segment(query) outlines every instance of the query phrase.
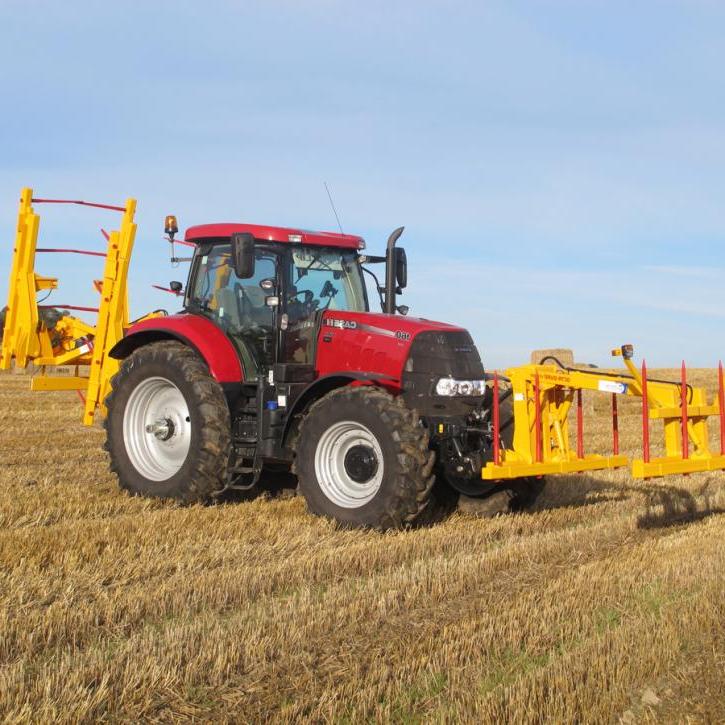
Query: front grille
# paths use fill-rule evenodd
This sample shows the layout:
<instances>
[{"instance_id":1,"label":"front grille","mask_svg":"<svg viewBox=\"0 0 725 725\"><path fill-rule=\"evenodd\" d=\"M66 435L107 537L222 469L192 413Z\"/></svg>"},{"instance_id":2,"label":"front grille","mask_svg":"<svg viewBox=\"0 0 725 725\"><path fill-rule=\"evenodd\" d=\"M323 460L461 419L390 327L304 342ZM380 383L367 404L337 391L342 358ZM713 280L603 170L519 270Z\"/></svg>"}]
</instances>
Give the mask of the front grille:
<instances>
[{"instance_id":1,"label":"front grille","mask_svg":"<svg viewBox=\"0 0 725 725\"><path fill-rule=\"evenodd\" d=\"M423 374L437 375L436 379L449 376L458 379L481 379L484 372L480 357L471 337L467 331L453 331L449 332L421 332L414 338L404 372L417 376Z\"/></svg>"},{"instance_id":2,"label":"front grille","mask_svg":"<svg viewBox=\"0 0 725 725\"><path fill-rule=\"evenodd\" d=\"M423 415L461 415L470 412L473 406L480 405L480 398L445 398L435 395L435 387L438 380L444 377L450 377L461 380L479 380L484 378L484 369L476 347L468 331L447 331L443 332L429 331L420 333L413 340L403 374L403 386L404 396L409 406L415 408Z\"/></svg>"}]
</instances>

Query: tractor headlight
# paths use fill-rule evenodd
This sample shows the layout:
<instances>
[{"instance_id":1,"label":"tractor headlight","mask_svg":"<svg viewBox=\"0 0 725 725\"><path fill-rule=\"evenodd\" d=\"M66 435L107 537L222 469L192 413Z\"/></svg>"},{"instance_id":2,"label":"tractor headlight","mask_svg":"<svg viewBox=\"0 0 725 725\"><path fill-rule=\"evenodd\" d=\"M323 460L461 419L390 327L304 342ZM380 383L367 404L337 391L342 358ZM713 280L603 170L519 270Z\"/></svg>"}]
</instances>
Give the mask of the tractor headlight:
<instances>
[{"instance_id":1,"label":"tractor headlight","mask_svg":"<svg viewBox=\"0 0 725 725\"><path fill-rule=\"evenodd\" d=\"M437 382L436 389L436 395L447 396L482 396L485 391L485 381L481 380L456 380L452 378L442 378Z\"/></svg>"}]
</instances>

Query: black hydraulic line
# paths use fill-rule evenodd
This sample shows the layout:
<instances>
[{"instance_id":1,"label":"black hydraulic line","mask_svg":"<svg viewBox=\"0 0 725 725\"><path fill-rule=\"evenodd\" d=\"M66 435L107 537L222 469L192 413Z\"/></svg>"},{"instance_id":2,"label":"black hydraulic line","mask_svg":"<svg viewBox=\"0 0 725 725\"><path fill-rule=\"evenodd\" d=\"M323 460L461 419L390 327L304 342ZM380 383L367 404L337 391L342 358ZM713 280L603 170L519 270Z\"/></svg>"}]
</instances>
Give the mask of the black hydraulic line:
<instances>
[{"instance_id":1,"label":"black hydraulic line","mask_svg":"<svg viewBox=\"0 0 725 725\"><path fill-rule=\"evenodd\" d=\"M169 315L168 311L164 309L157 309L153 310L151 314L160 314L165 317ZM130 320L129 327L144 319L147 316L145 315L141 317L131 321Z\"/></svg>"},{"instance_id":2,"label":"black hydraulic line","mask_svg":"<svg viewBox=\"0 0 725 725\"><path fill-rule=\"evenodd\" d=\"M509 383L511 382L511 379L504 375L499 373L498 376L498 380ZM494 373L484 373L484 379L487 381L492 381L494 378Z\"/></svg>"},{"instance_id":3,"label":"black hydraulic line","mask_svg":"<svg viewBox=\"0 0 725 725\"><path fill-rule=\"evenodd\" d=\"M375 287L377 291L382 311L385 312L385 304L384 300L381 286L377 276L369 269L361 265L362 271L373 277L375 283Z\"/></svg>"},{"instance_id":4,"label":"black hydraulic line","mask_svg":"<svg viewBox=\"0 0 725 725\"><path fill-rule=\"evenodd\" d=\"M541 359L539 364L543 364L548 360L552 360L562 369L568 372L576 372L599 377L622 378L628 379L637 382L633 376L626 374L614 373L603 371L586 370L574 367L566 366L557 358L552 355L548 355ZM648 382L656 382L674 386L680 388L682 385L672 381L656 378L652 378L648 376ZM688 382L687 386L688 392L688 403L692 403L693 393L692 387Z\"/></svg>"}]
</instances>

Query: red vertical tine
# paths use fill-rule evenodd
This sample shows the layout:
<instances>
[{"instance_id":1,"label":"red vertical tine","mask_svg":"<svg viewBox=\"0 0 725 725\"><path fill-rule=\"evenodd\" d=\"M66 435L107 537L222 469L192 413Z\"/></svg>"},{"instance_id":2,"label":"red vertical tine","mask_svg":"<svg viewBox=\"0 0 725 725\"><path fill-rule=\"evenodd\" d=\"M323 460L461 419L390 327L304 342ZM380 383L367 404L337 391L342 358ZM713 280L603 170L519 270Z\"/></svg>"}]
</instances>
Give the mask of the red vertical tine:
<instances>
[{"instance_id":1,"label":"red vertical tine","mask_svg":"<svg viewBox=\"0 0 725 725\"><path fill-rule=\"evenodd\" d=\"M649 419L649 406L647 394L647 372L646 363L643 359L641 372L642 382L642 419L643 441L643 458L645 463L649 463L650 459Z\"/></svg>"},{"instance_id":2,"label":"red vertical tine","mask_svg":"<svg viewBox=\"0 0 725 725\"><path fill-rule=\"evenodd\" d=\"M721 451L721 455L725 455L725 384L723 374L723 364L720 360L718 370L718 398L719 404L720 426Z\"/></svg>"},{"instance_id":3,"label":"red vertical tine","mask_svg":"<svg viewBox=\"0 0 725 725\"><path fill-rule=\"evenodd\" d=\"M500 465L500 419L499 396L499 381L497 372L494 373L493 388L493 430L494 438L493 445L494 463L496 466Z\"/></svg>"},{"instance_id":4,"label":"red vertical tine","mask_svg":"<svg viewBox=\"0 0 725 725\"><path fill-rule=\"evenodd\" d=\"M535 436L536 458L536 462L543 462L542 430L540 400L540 381L538 371L535 375L534 387L535 409Z\"/></svg>"},{"instance_id":5,"label":"red vertical tine","mask_svg":"<svg viewBox=\"0 0 725 725\"><path fill-rule=\"evenodd\" d=\"M617 394L612 392L612 425L613 447L613 455L619 455L619 440L618 417L618 407Z\"/></svg>"},{"instance_id":6,"label":"red vertical tine","mask_svg":"<svg viewBox=\"0 0 725 725\"><path fill-rule=\"evenodd\" d=\"M689 454L688 418L687 404L688 406L687 393L687 376L685 363L683 359L681 366L681 399L682 453L683 459L689 459Z\"/></svg>"},{"instance_id":7,"label":"red vertical tine","mask_svg":"<svg viewBox=\"0 0 725 725\"><path fill-rule=\"evenodd\" d=\"M583 424L582 391L578 388L577 393L577 457L581 460L584 456Z\"/></svg>"}]
</instances>

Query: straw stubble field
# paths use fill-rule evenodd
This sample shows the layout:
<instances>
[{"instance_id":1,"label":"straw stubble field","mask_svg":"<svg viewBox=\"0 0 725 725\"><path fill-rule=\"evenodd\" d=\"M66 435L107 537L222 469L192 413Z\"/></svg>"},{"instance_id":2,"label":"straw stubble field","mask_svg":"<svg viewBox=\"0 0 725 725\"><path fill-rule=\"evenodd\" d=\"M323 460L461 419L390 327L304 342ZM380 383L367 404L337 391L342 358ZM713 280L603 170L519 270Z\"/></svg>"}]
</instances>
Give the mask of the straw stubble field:
<instances>
[{"instance_id":1,"label":"straw stubble field","mask_svg":"<svg viewBox=\"0 0 725 725\"><path fill-rule=\"evenodd\" d=\"M653 482L634 482L624 471L551 479L534 512L486 519L459 512L427 528L391 534L338 530L331 523L308 516L300 498L277 498L191 509L127 496L118 490L102 448L103 431L78 426L79 409L72 394L30 394L24 376L0 376L0 714L9 721L174 719L358 721L651 721L723 721L725 712L721 697L725 668L725 548L725 475L695 475ZM590 450L605 450L610 443L607 410L598 406L588 428ZM637 451L638 409L626 404L622 408L622 448Z\"/></svg>"}]
</instances>

